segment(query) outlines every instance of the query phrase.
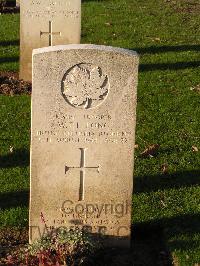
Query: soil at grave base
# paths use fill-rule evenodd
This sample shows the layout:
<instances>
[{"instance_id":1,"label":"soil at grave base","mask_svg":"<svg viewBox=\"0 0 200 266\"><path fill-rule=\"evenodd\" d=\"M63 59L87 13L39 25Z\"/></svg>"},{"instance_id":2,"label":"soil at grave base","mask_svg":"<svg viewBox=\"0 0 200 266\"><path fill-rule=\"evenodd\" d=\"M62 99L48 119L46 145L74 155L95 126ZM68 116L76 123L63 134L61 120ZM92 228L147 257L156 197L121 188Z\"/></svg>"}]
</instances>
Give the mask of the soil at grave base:
<instances>
[{"instance_id":1,"label":"soil at grave base","mask_svg":"<svg viewBox=\"0 0 200 266\"><path fill-rule=\"evenodd\" d=\"M28 242L28 229L26 228L12 228L8 227L10 228L1 228L0 231L0 266L7 265L7 257L14 251L16 251L24 247ZM124 266L129 266L133 265L132 254L131 256L130 251L108 248L107 249L103 249L98 251L95 255L94 257L88 259L90 260L83 265L87 266L91 266L94 265L99 266L103 266L107 265L111 266L115 266L119 265ZM54 266L56 265L51 265Z\"/></svg>"},{"instance_id":2,"label":"soil at grave base","mask_svg":"<svg viewBox=\"0 0 200 266\"><path fill-rule=\"evenodd\" d=\"M31 94L32 86L30 82L26 82L22 80L19 79L19 74L15 72L0 72L0 94L11 96L15 95L26 94L30 95Z\"/></svg>"},{"instance_id":3,"label":"soil at grave base","mask_svg":"<svg viewBox=\"0 0 200 266\"><path fill-rule=\"evenodd\" d=\"M153 265L162 266L172 266L171 260L170 256L167 251L159 248L159 253L156 252L156 261L149 258L155 255L155 251L151 241L147 238L144 242L144 240L144 239L137 238L133 244L133 248L129 250L130 249L114 248L105 248L96 252L94 257L88 258L88 262L83 265L88 266L120 266L129 266L138 265L143 266L147 265L149 266ZM7 256L12 252L20 249L24 247L28 242L28 228L0 228L0 266L7 265L6 262Z\"/></svg>"},{"instance_id":4,"label":"soil at grave base","mask_svg":"<svg viewBox=\"0 0 200 266\"><path fill-rule=\"evenodd\" d=\"M7 257L10 253L11 251L16 250L22 247L26 244L28 243L28 229L24 228L1 228L0 231L0 266L3 265L7 265L6 262Z\"/></svg>"}]
</instances>

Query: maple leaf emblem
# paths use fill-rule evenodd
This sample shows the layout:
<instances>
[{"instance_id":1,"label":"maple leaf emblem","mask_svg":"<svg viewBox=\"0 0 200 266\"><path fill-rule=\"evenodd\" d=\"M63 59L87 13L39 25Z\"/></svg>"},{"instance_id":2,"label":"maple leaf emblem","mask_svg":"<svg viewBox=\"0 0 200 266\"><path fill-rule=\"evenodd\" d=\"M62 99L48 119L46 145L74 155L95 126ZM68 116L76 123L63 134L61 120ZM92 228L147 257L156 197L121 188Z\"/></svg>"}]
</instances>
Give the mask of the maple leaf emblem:
<instances>
[{"instance_id":1,"label":"maple leaf emblem","mask_svg":"<svg viewBox=\"0 0 200 266\"><path fill-rule=\"evenodd\" d=\"M100 67L89 64L83 64L83 63L75 66L70 70L63 81L63 94L67 100L72 106L87 109L98 106L105 98L107 96L109 87L108 77L102 73L102 71Z\"/></svg>"}]
</instances>

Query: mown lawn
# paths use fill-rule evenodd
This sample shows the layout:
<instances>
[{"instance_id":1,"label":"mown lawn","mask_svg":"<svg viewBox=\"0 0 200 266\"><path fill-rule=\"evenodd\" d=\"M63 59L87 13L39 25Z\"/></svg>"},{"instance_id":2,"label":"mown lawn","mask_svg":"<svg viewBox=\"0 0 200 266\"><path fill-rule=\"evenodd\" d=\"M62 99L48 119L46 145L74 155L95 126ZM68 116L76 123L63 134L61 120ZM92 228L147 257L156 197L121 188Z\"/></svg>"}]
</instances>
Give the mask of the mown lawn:
<instances>
[{"instance_id":1,"label":"mown lawn","mask_svg":"<svg viewBox=\"0 0 200 266\"><path fill-rule=\"evenodd\" d=\"M200 265L200 189L199 185L200 175L200 122L200 2L193 0L178 0L174 1L154 0L142 0L90 1L85 0L82 4L82 43L90 43L117 46L135 50L140 54L136 141L138 145L135 156L135 163L133 205L133 239L136 235L135 244L143 239L149 239L149 245L136 247L140 256L140 265L156 265L157 258L152 258L150 252L161 251L164 246L168 248L176 265L187 266ZM12 97L0 95L0 200L1 204L0 221L0 226L27 226L28 222L29 159L30 123L30 97L25 95ZM0 70L19 71L19 14L14 15L0 15ZM143 157L139 154L147 147L153 144L159 144L159 148L153 157Z\"/></svg>"}]
</instances>

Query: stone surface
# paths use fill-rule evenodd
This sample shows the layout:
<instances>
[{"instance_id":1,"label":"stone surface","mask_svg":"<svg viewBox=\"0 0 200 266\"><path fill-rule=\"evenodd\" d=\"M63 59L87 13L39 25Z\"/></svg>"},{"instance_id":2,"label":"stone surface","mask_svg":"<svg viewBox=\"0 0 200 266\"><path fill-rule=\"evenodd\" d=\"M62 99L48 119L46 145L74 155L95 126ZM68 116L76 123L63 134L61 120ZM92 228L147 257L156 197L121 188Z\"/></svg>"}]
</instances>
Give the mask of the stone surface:
<instances>
[{"instance_id":1,"label":"stone surface","mask_svg":"<svg viewBox=\"0 0 200 266\"><path fill-rule=\"evenodd\" d=\"M81 25L81 0L21 0L20 3L20 78L30 82L32 78L32 50L38 48L42 47L46 47L50 45L55 45L76 43L76 44L80 43ZM53 32L51 41L49 32Z\"/></svg>"},{"instance_id":2,"label":"stone surface","mask_svg":"<svg viewBox=\"0 0 200 266\"><path fill-rule=\"evenodd\" d=\"M20 0L16 0L16 6L19 7L20 7Z\"/></svg>"},{"instance_id":3,"label":"stone surface","mask_svg":"<svg viewBox=\"0 0 200 266\"><path fill-rule=\"evenodd\" d=\"M131 230L131 210L133 175L136 110L136 95L138 64L138 57L136 53L125 49L92 45L67 45L34 50L33 57L32 123L31 162L31 189L30 212L30 242L41 236L45 231L62 226L71 227L79 226L86 228L96 234L105 235L105 245L112 245L129 246Z\"/></svg>"}]
</instances>

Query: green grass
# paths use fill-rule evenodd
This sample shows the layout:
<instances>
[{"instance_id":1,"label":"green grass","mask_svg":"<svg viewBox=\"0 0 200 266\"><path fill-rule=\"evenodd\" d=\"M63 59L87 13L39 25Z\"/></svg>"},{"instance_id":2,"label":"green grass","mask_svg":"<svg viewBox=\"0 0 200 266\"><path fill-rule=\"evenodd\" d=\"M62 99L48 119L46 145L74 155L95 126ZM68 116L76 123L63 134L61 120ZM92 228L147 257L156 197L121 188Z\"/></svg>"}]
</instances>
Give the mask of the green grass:
<instances>
[{"instance_id":1,"label":"green grass","mask_svg":"<svg viewBox=\"0 0 200 266\"><path fill-rule=\"evenodd\" d=\"M1 15L0 16L0 70L7 70L18 71L19 69L19 14L11 15L7 15L3 14Z\"/></svg>"},{"instance_id":2,"label":"green grass","mask_svg":"<svg viewBox=\"0 0 200 266\"><path fill-rule=\"evenodd\" d=\"M199 152L192 152L192 146L196 146L200 151L200 122L200 96L199 92L189 89L200 84L200 16L197 1L181 0L167 2L160 0L122 0L108 1L83 1L82 34L82 43L90 43L116 46L136 50L140 55L140 64L138 97L136 142L139 146L135 155L135 181L133 201L133 224L136 225L136 230L142 231L144 235L155 234L162 237L174 260L178 262L180 266L192 266L200 262L200 190L199 186L200 174L200 159ZM12 97L0 96L0 177L0 197L3 207L0 213L0 226L6 226L27 225L28 215L29 163L28 155L29 151L30 117L30 96L18 96ZM19 70L18 60L19 52L18 42L19 38L19 15L0 15L0 70ZM140 153L150 144L160 144L159 152L152 158L141 158ZM164 175L161 170L162 164L167 164L169 169L168 174ZM156 265L151 262L141 265ZM14 148L14 152L10 153L10 146ZM155 242L158 249L160 244ZM191 3L197 3L195 7ZM188 11L192 6L192 12Z\"/></svg>"},{"instance_id":3,"label":"green grass","mask_svg":"<svg viewBox=\"0 0 200 266\"><path fill-rule=\"evenodd\" d=\"M30 124L30 96L21 96L9 97L0 95L0 172L0 200L1 204L0 219L0 226L12 226L16 225L23 226L27 225L28 219L28 208L27 210L28 202L29 180L29 146Z\"/></svg>"}]
</instances>

